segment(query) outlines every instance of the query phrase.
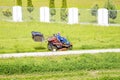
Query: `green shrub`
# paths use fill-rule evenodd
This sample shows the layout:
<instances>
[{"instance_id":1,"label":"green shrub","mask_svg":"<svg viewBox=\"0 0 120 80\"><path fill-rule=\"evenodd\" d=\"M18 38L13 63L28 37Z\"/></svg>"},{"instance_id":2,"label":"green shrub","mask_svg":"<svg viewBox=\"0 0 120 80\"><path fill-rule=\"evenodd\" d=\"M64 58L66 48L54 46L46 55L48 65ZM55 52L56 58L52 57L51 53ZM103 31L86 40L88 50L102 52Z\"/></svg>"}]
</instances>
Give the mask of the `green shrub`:
<instances>
[{"instance_id":1,"label":"green shrub","mask_svg":"<svg viewBox=\"0 0 120 80\"><path fill-rule=\"evenodd\" d=\"M93 16L97 16L97 12L99 8L99 7L97 3L96 6L95 4L91 10L91 15Z\"/></svg>"},{"instance_id":2,"label":"green shrub","mask_svg":"<svg viewBox=\"0 0 120 80\"><path fill-rule=\"evenodd\" d=\"M109 10L109 18L114 19L118 18L117 17L117 12L115 6L112 2L111 0L108 0L105 5L105 8Z\"/></svg>"},{"instance_id":3,"label":"green shrub","mask_svg":"<svg viewBox=\"0 0 120 80\"><path fill-rule=\"evenodd\" d=\"M8 17L12 16L12 12L8 9L4 10L2 12L4 16Z\"/></svg>"}]
</instances>

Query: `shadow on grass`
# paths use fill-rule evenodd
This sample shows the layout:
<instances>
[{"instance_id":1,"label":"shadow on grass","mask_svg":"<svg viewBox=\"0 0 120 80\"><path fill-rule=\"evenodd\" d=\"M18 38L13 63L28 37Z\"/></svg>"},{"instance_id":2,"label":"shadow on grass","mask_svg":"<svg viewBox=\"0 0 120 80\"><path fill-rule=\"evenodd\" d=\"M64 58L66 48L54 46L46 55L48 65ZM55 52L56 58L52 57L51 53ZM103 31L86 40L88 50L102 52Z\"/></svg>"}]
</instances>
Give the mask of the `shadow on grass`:
<instances>
[{"instance_id":1,"label":"shadow on grass","mask_svg":"<svg viewBox=\"0 0 120 80\"><path fill-rule=\"evenodd\" d=\"M97 46L87 45L83 45L79 48L82 49L95 49L96 47Z\"/></svg>"},{"instance_id":2,"label":"shadow on grass","mask_svg":"<svg viewBox=\"0 0 120 80\"><path fill-rule=\"evenodd\" d=\"M47 48L42 46L41 46L37 46L33 48L36 50L45 50Z\"/></svg>"}]
</instances>

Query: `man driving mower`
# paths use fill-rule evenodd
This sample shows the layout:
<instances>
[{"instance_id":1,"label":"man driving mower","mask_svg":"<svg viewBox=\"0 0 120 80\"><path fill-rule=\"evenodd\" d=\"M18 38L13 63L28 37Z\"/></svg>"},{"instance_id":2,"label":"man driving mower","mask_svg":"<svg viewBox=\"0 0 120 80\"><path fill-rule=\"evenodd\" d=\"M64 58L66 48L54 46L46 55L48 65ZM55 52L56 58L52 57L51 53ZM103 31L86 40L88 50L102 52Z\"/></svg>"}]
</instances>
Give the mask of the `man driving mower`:
<instances>
[{"instance_id":1,"label":"man driving mower","mask_svg":"<svg viewBox=\"0 0 120 80\"><path fill-rule=\"evenodd\" d=\"M56 34L55 33L52 37L48 38L48 49L52 51L53 51L56 50L54 51L59 50L65 50L72 49L72 44L65 38L60 35L60 33Z\"/></svg>"}]
</instances>

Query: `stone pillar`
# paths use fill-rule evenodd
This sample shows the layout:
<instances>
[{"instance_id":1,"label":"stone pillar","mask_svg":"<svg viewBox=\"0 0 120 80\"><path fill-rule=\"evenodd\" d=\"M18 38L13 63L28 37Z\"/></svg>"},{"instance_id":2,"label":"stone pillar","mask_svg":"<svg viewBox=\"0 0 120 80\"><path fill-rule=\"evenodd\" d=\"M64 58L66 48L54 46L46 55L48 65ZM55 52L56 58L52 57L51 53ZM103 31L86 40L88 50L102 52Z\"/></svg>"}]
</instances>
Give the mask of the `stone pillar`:
<instances>
[{"instance_id":1,"label":"stone pillar","mask_svg":"<svg viewBox=\"0 0 120 80\"><path fill-rule=\"evenodd\" d=\"M104 8L102 8L98 10L98 25L107 26L108 26L108 10Z\"/></svg>"},{"instance_id":2,"label":"stone pillar","mask_svg":"<svg viewBox=\"0 0 120 80\"><path fill-rule=\"evenodd\" d=\"M43 22L50 22L50 15L49 8L47 7L41 7L40 10L40 21Z\"/></svg>"},{"instance_id":3,"label":"stone pillar","mask_svg":"<svg viewBox=\"0 0 120 80\"><path fill-rule=\"evenodd\" d=\"M77 24L78 22L78 8L69 8L68 13L68 24Z\"/></svg>"},{"instance_id":4,"label":"stone pillar","mask_svg":"<svg viewBox=\"0 0 120 80\"><path fill-rule=\"evenodd\" d=\"M16 22L22 22L22 7L20 6L13 6L13 21Z\"/></svg>"}]
</instances>

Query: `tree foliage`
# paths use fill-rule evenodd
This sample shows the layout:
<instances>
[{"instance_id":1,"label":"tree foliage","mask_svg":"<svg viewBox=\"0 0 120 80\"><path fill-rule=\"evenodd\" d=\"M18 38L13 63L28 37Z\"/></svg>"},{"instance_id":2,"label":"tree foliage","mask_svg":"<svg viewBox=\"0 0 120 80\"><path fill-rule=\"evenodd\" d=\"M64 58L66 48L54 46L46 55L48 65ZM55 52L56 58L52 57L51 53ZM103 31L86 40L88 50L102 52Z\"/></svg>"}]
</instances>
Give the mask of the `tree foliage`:
<instances>
[{"instance_id":1,"label":"tree foliage","mask_svg":"<svg viewBox=\"0 0 120 80\"><path fill-rule=\"evenodd\" d=\"M54 0L50 0L49 5L50 9L50 13L52 17L53 16L56 15L55 4L54 5Z\"/></svg>"},{"instance_id":2,"label":"tree foliage","mask_svg":"<svg viewBox=\"0 0 120 80\"><path fill-rule=\"evenodd\" d=\"M66 21L67 15L67 8L66 10L67 6L67 0L62 0L62 4L61 11L60 16L61 14L61 19L62 21Z\"/></svg>"},{"instance_id":3,"label":"tree foliage","mask_svg":"<svg viewBox=\"0 0 120 80\"><path fill-rule=\"evenodd\" d=\"M22 0L17 0L16 3L18 6L22 6Z\"/></svg>"},{"instance_id":4,"label":"tree foliage","mask_svg":"<svg viewBox=\"0 0 120 80\"><path fill-rule=\"evenodd\" d=\"M32 2L32 0L27 0L27 8L28 6L27 10L31 13L34 9Z\"/></svg>"}]
</instances>

